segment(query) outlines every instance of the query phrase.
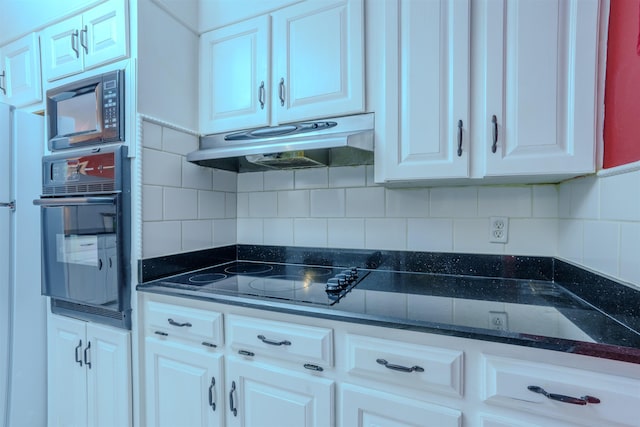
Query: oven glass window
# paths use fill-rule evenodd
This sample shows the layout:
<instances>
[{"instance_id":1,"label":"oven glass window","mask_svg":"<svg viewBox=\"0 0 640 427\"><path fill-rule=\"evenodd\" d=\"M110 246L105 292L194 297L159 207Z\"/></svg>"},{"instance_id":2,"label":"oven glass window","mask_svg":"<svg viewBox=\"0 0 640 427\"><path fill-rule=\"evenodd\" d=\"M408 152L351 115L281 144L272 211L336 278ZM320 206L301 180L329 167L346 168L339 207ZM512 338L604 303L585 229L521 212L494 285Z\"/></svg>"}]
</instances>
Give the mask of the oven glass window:
<instances>
[{"instance_id":1,"label":"oven glass window","mask_svg":"<svg viewBox=\"0 0 640 427\"><path fill-rule=\"evenodd\" d=\"M95 131L99 129L98 110L98 105L95 91L75 96L71 98L59 101L57 105L57 123L58 135L62 135L67 136Z\"/></svg>"},{"instance_id":2,"label":"oven glass window","mask_svg":"<svg viewBox=\"0 0 640 427\"><path fill-rule=\"evenodd\" d=\"M44 268L43 294L61 299L98 306L119 307L119 274L117 203L111 204L82 204L66 206L52 206L44 207L42 213L44 237L44 250L43 254Z\"/></svg>"}]
</instances>

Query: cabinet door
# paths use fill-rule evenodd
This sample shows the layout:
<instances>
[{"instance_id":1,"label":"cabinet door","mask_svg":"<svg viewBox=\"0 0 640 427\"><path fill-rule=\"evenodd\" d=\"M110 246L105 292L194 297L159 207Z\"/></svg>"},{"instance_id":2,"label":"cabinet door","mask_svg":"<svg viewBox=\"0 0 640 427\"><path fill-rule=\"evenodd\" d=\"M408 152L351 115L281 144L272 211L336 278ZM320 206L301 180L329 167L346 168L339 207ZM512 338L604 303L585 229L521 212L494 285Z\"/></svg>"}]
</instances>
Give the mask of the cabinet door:
<instances>
[{"instance_id":1,"label":"cabinet door","mask_svg":"<svg viewBox=\"0 0 640 427\"><path fill-rule=\"evenodd\" d=\"M341 385L341 394L342 409L341 418L341 425L355 427L461 427L462 415L460 411L370 389L366 389L349 385Z\"/></svg>"},{"instance_id":2,"label":"cabinet door","mask_svg":"<svg viewBox=\"0 0 640 427\"><path fill-rule=\"evenodd\" d=\"M2 72L4 72L4 77L0 82L5 91L0 91L0 101L19 107L42 101L42 93L40 69L40 46L38 37L35 32L6 46L1 49Z\"/></svg>"},{"instance_id":3,"label":"cabinet door","mask_svg":"<svg viewBox=\"0 0 640 427\"><path fill-rule=\"evenodd\" d=\"M281 10L273 14L273 58L274 64L273 85L274 121L280 123L308 119L342 115L364 111L364 43L363 0L336 0L319 2L304 2Z\"/></svg>"},{"instance_id":4,"label":"cabinet door","mask_svg":"<svg viewBox=\"0 0 640 427\"><path fill-rule=\"evenodd\" d=\"M470 86L469 57L470 53L469 20L470 7L468 0L396 0L386 2L386 28L389 47L386 52L386 83L391 89L387 90L387 129L384 142L376 153L377 161L384 162L382 181L395 181L438 178L463 178L469 176L469 92Z\"/></svg>"},{"instance_id":5,"label":"cabinet door","mask_svg":"<svg viewBox=\"0 0 640 427\"><path fill-rule=\"evenodd\" d=\"M48 349L48 426L87 426L87 379L85 366L83 358L83 351L87 343L85 331L85 322L62 316L50 315L48 319L47 333Z\"/></svg>"},{"instance_id":6,"label":"cabinet door","mask_svg":"<svg viewBox=\"0 0 640 427\"><path fill-rule=\"evenodd\" d=\"M334 396L334 385L333 381L268 365L263 365L230 358L227 364L226 392L228 396L227 426L262 427L266 425L284 427L318 427L335 425L333 404Z\"/></svg>"},{"instance_id":7,"label":"cabinet door","mask_svg":"<svg viewBox=\"0 0 640 427\"><path fill-rule=\"evenodd\" d=\"M224 426L224 407L222 387L224 383L222 376L222 355L176 343L162 341L148 336L145 341L145 357L146 425L171 427L178 426Z\"/></svg>"},{"instance_id":8,"label":"cabinet door","mask_svg":"<svg viewBox=\"0 0 640 427\"><path fill-rule=\"evenodd\" d=\"M483 150L486 154L486 176L508 175L569 174L593 172L595 167L595 140L598 29L598 14L599 2L595 0L574 1L550 0L543 2L535 0L490 0L483 3L486 20L486 39L483 66L486 70L484 115L479 125L483 126L484 144ZM493 153L494 127L492 120L496 116L498 139Z\"/></svg>"},{"instance_id":9,"label":"cabinet door","mask_svg":"<svg viewBox=\"0 0 640 427\"><path fill-rule=\"evenodd\" d=\"M87 373L88 419L91 426L132 426L130 343L130 332L128 331L92 323L87 323L87 344L83 356Z\"/></svg>"},{"instance_id":10,"label":"cabinet door","mask_svg":"<svg viewBox=\"0 0 640 427\"><path fill-rule=\"evenodd\" d=\"M127 10L125 1L108 1L86 12L83 16L83 24L81 31L82 48L85 55L84 66L88 69L128 56L128 39Z\"/></svg>"},{"instance_id":11,"label":"cabinet door","mask_svg":"<svg viewBox=\"0 0 640 427\"><path fill-rule=\"evenodd\" d=\"M83 71L83 58L82 49L80 45L80 30L82 26L82 16L76 16L48 27L42 31L41 35L42 45L42 70L44 75L49 82L66 76Z\"/></svg>"},{"instance_id":12,"label":"cabinet door","mask_svg":"<svg viewBox=\"0 0 640 427\"><path fill-rule=\"evenodd\" d=\"M200 130L204 133L210 133L264 126L269 124L271 78L270 77L270 16L263 16L203 34L200 40Z\"/></svg>"}]
</instances>

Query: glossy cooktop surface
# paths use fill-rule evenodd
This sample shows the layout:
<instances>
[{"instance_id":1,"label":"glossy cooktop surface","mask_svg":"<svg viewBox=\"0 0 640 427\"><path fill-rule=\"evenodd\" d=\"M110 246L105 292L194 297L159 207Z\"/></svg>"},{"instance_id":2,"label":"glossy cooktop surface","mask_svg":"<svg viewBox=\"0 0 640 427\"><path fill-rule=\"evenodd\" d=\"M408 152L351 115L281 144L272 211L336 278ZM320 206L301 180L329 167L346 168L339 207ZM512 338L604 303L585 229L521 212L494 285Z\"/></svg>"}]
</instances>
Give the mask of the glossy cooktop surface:
<instances>
[{"instance_id":1,"label":"glossy cooktop surface","mask_svg":"<svg viewBox=\"0 0 640 427\"><path fill-rule=\"evenodd\" d=\"M192 272L185 273L158 280L153 283L198 291L235 295L241 295L308 303L329 306L334 304L343 297L367 275L368 271L359 271L353 268L314 266L243 261L237 261ZM332 286L327 290L327 282L332 283L340 282L340 286Z\"/></svg>"}]
</instances>

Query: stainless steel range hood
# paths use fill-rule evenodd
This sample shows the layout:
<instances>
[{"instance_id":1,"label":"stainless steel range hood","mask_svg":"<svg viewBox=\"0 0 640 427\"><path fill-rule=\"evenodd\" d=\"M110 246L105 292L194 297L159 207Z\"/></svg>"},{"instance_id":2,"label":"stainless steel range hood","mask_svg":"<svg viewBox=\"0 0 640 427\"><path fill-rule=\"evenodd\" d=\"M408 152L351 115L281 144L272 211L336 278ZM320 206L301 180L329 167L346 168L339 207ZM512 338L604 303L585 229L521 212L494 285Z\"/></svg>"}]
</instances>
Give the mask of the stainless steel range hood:
<instances>
[{"instance_id":1,"label":"stainless steel range hood","mask_svg":"<svg viewBox=\"0 0 640 427\"><path fill-rule=\"evenodd\" d=\"M357 115L288 124L279 126L254 129L240 132L224 133L200 137L200 149L187 155L187 160L203 166L239 172L245 172L280 169L293 169L328 166L353 166L373 163L374 133L374 113L366 113Z\"/></svg>"}]
</instances>

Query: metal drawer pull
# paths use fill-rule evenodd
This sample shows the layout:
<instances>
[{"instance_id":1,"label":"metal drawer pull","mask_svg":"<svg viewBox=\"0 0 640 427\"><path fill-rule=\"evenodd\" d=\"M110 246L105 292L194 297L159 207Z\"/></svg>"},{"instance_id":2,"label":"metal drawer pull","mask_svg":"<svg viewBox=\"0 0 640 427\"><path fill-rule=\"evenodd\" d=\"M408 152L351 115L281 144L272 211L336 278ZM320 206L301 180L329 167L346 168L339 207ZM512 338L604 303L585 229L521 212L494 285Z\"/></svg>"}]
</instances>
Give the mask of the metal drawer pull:
<instances>
[{"instance_id":1,"label":"metal drawer pull","mask_svg":"<svg viewBox=\"0 0 640 427\"><path fill-rule=\"evenodd\" d=\"M207 342L202 342L201 344L204 346L212 348L216 348L217 346L217 345Z\"/></svg>"},{"instance_id":2,"label":"metal drawer pull","mask_svg":"<svg viewBox=\"0 0 640 427\"><path fill-rule=\"evenodd\" d=\"M324 369L320 366L313 364L303 364L304 368L315 371L322 372Z\"/></svg>"},{"instance_id":3,"label":"metal drawer pull","mask_svg":"<svg viewBox=\"0 0 640 427\"><path fill-rule=\"evenodd\" d=\"M2 94L6 95L6 88L4 87L0 84L0 90L4 93ZM5 79L6 77L6 71L5 73L4 69L0 75L1 78ZM5 83L6 85L6 82Z\"/></svg>"},{"instance_id":4,"label":"metal drawer pull","mask_svg":"<svg viewBox=\"0 0 640 427\"><path fill-rule=\"evenodd\" d=\"M168 333L160 331L155 331L154 333L161 336L168 336Z\"/></svg>"},{"instance_id":5,"label":"metal drawer pull","mask_svg":"<svg viewBox=\"0 0 640 427\"><path fill-rule=\"evenodd\" d=\"M236 406L234 402L234 395L236 388L235 381L232 381L232 386L229 395L230 411L234 414L232 415L237 416L237 410Z\"/></svg>"},{"instance_id":6,"label":"metal drawer pull","mask_svg":"<svg viewBox=\"0 0 640 427\"><path fill-rule=\"evenodd\" d=\"M239 350L238 352L240 355L252 357L256 355L252 352L245 350Z\"/></svg>"},{"instance_id":7,"label":"metal drawer pull","mask_svg":"<svg viewBox=\"0 0 640 427\"><path fill-rule=\"evenodd\" d=\"M208 390L209 404L213 411L215 412L216 408L215 397L214 398L215 391L215 387L214 389L215 383L215 378L213 377L212 376L210 385Z\"/></svg>"},{"instance_id":8,"label":"metal drawer pull","mask_svg":"<svg viewBox=\"0 0 640 427\"><path fill-rule=\"evenodd\" d=\"M285 104L285 83L284 78L281 78L279 85L279 98L281 102L281 106L284 106Z\"/></svg>"},{"instance_id":9,"label":"metal drawer pull","mask_svg":"<svg viewBox=\"0 0 640 427\"><path fill-rule=\"evenodd\" d=\"M79 32L77 29L71 36L71 47L74 52L75 52L76 56L78 59L80 54L79 50L78 45L78 40Z\"/></svg>"},{"instance_id":10,"label":"metal drawer pull","mask_svg":"<svg viewBox=\"0 0 640 427\"><path fill-rule=\"evenodd\" d=\"M559 394L549 393L541 387L537 386L527 386L528 390L541 394L550 399L562 402L567 403L578 405L596 404L600 403L600 399L592 396L586 395L579 398L563 395Z\"/></svg>"},{"instance_id":11,"label":"metal drawer pull","mask_svg":"<svg viewBox=\"0 0 640 427\"><path fill-rule=\"evenodd\" d=\"M259 87L259 101L261 109L264 109L265 103L265 86L264 81L261 81L261 83Z\"/></svg>"},{"instance_id":12,"label":"metal drawer pull","mask_svg":"<svg viewBox=\"0 0 640 427\"><path fill-rule=\"evenodd\" d=\"M192 324L188 322L181 323L177 322L170 318L168 319L168 323L174 326L181 327L192 327Z\"/></svg>"},{"instance_id":13,"label":"metal drawer pull","mask_svg":"<svg viewBox=\"0 0 640 427\"><path fill-rule=\"evenodd\" d=\"M493 115L491 121L493 125L493 141L491 149L492 153L496 153L497 149L498 135L498 128L497 119L496 115Z\"/></svg>"},{"instance_id":14,"label":"metal drawer pull","mask_svg":"<svg viewBox=\"0 0 640 427\"><path fill-rule=\"evenodd\" d=\"M276 346L280 346L284 345L288 346L291 345L291 342L287 340L279 341L275 341L267 339L264 335L258 335L257 338L260 339L263 343Z\"/></svg>"},{"instance_id":15,"label":"metal drawer pull","mask_svg":"<svg viewBox=\"0 0 640 427\"><path fill-rule=\"evenodd\" d=\"M87 34L88 28L86 24L82 30L81 29L80 36L80 45L84 48L85 54L88 54L88 41Z\"/></svg>"},{"instance_id":16,"label":"metal drawer pull","mask_svg":"<svg viewBox=\"0 0 640 427\"><path fill-rule=\"evenodd\" d=\"M81 366L83 365L81 356L80 358L79 355L79 351L82 346L82 340L79 340L79 343L77 347L76 345L75 352L75 362L79 364Z\"/></svg>"},{"instance_id":17,"label":"metal drawer pull","mask_svg":"<svg viewBox=\"0 0 640 427\"><path fill-rule=\"evenodd\" d=\"M463 152L462 148L463 136L463 121L459 119L458 124L458 146L457 153L458 157L461 157Z\"/></svg>"},{"instance_id":18,"label":"metal drawer pull","mask_svg":"<svg viewBox=\"0 0 640 427\"><path fill-rule=\"evenodd\" d=\"M397 371L410 373L413 372L424 372L424 368L421 367L416 365L417 366L407 367L388 363L386 360L382 359L377 359L376 361L377 363L382 365L389 369Z\"/></svg>"},{"instance_id":19,"label":"metal drawer pull","mask_svg":"<svg viewBox=\"0 0 640 427\"><path fill-rule=\"evenodd\" d=\"M91 368L91 363L89 358L90 354L89 352L91 347L91 343L89 341L88 344L84 351L84 358L85 364L90 370Z\"/></svg>"}]
</instances>

